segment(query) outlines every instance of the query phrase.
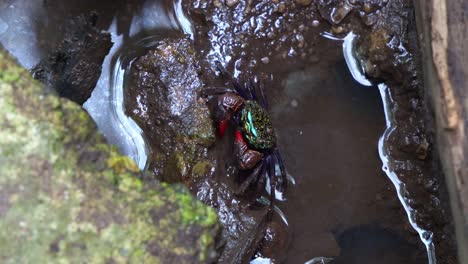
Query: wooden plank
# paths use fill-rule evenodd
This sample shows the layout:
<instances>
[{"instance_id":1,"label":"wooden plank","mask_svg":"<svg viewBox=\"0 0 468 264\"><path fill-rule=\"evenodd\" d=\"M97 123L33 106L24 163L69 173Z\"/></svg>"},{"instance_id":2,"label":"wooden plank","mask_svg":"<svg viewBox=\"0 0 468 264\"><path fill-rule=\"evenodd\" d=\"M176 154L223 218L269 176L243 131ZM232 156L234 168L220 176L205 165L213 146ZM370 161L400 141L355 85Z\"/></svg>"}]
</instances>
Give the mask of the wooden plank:
<instances>
[{"instance_id":1,"label":"wooden plank","mask_svg":"<svg viewBox=\"0 0 468 264\"><path fill-rule=\"evenodd\" d=\"M420 42L423 53L425 87L428 95L428 102L434 110L436 122L437 145L440 155L450 196L458 243L460 264L468 264L468 141L466 133L468 132L468 88L467 84L468 74L468 32L467 17L468 5L465 0L415 0L416 14L420 36Z\"/></svg>"}]
</instances>

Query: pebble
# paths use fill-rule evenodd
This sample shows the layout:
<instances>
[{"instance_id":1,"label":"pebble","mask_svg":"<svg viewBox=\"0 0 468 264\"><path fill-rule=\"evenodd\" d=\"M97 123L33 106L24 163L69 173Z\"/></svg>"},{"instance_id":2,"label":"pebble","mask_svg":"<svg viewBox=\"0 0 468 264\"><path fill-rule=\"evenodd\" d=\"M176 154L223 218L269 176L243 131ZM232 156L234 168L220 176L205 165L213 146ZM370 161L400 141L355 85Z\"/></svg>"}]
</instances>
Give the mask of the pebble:
<instances>
[{"instance_id":1,"label":"pebble","mask_svg":"<svg viewBox=\"0 0 468 264\"><path fill-rule=\"evenodd\" d=\"M344 28L342 26L338 26L336 27L332 27L331 32L332 30L332 33L336 34L340 34L344 32Z\"/></svg>"},{"instance_id":2,"label":"pebble","mask_svg":"<svg viewBox=\"0 0 468 264\"><path fill-rule=\"evenodd\" d=\"M295 99L294 98L291 102L291 106L295 108L298 107L298 101Z\"/></svg>"},{"instance_id":3,"label":"pebble","mask_svg":"<svg viewBox=\"0 0 468 264\"><path fill-rule=\"evenodd\" d=\"M276 35L273 31L269 31L271 32L268 32L267 36L269 39L273 39L277 36Z\"/></svg>"},{"instance_id":4,"label":"pebble","mask_svg":"<svg viewBox=\"0 0 468 264\"><path fill-rule=\"evenodd\" d=\"M370 13L372 11L372 7L371 4L367 3L366 2L363 6L363 10L367 13Z\"/></svg>"},{"instance_id":5,"label":"pebble","mask_svg":"<svg viewBox=\"0 0 468 264\"><path fill-rule=\"evenodd\" d=\"M232 7L238 4L239 2L239 0L226 0L226 5L230 7Z\"/></svg>"},{"instance_id":6,"label":"pebble","mask_svg":"<svg viewBox=\"0 0 468 264\"><path fill-rule=\"evenodd\" d=\"M311 4L312 0L296 0L296 3L303 6L307 6Z\"/></svg>"},{"instance_id":7,"label":"pebble","mask_svg":"<svg viewBox=\"0 0 468 264\"><path fill-rule=\"evenodd\" d=\"M297 36L296 34L296 38L299 42L303 42L304 40L304 36L302 34L298 34Z\"/></svg>"},{"instance_id":8,"label":"pebble","mask_svg":"<svg viewBox=\"0 0 468 264\"><path fill-rule=\"evenodd\" d=\"M278 7L278 12L280 13L284 13L286 8L286 5L284 3L280 3Z\"/></svg>"},{"instance_id":9,"label":"pebble","mask_svg":"<svg viewBox=\"0 0 468 264\"><path fill-rule=\"evenodd\" d=\"M261 59L262 63L267 64L271 61L270 60L268 57L264 57L262 58Z\"/></svg>"},{"instance_id":10,"label":"pebble","mask_svg":"<svg viewBox=\"0 0 468 264\"><path fill-rule=\"evenodd\" d=\"M299 31L302 32L305 30L305 25L303 24L301 24L298 28Z\"/></svg>"}]
</instances>

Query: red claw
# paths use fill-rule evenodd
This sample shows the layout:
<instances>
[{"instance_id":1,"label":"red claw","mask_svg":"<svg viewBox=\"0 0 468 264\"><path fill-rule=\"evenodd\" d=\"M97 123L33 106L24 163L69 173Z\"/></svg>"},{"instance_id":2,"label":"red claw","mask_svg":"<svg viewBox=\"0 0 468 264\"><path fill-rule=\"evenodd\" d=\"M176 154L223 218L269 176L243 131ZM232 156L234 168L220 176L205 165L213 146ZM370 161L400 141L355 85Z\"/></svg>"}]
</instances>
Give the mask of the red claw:
<instances>
[{"instance_id":1,"label":"red claw","mask_svg":"<svg viewBox=\"0 0 468 264\"><path fill-rule=\"evenodd\" d=\"M229 124L229 119L225 119L227 120L221 120L219 123L219 133L220 137L223 137L227 128Z\"/></svg>"},{"instance_id":2,"label":"red claw","mask_svg":"<svg viewBox=\"0 0 468 264\"><path fill-rule=\"evenodd\" d=\"M235 143L241 144L242 145L246 144L242 134L240 131L241 130L236 130L235 133Z\"/></svg>"}]
</instances>

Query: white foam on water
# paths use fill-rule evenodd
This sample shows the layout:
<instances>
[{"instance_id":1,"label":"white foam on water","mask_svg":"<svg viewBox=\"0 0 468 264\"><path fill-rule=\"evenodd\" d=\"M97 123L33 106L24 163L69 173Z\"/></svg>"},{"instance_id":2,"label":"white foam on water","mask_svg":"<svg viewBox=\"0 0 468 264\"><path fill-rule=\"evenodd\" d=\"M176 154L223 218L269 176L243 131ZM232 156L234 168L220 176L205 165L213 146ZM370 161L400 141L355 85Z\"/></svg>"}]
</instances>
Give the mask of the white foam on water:
<instances>
[{"instance_id":1,"label":"white foam on water","mask_svg":"<svg viewBox=\"0 0 468 264\"><path fill-rule=\"evenodd\" d=\"M352 32L351 32L344 38L342 47L343 45L343 54L347 65L349 70L351 73L354 79L362 85L365 86L371 86L373 85L365 76L363 67L361 67L354 53L354 42L356 38L356 35Z\"/></svg>"},{"instance_id":2,"label":"white foam on water","mask_svg":"<svg viewBox=\"0 0 468 264\"><path fill-rule=\"evenodd\" d=\"M406 212L410 223L413 228L419 235L421 240L426 246L429 264L437 264L436 260L435 247L433 243L433 236L432 232L423 229L417 225L415 211L409 204L410 200L404 195L407 192L405 184L398 178L398 176L392 168L393 166L391 159L387 151L386 145L386 141L389 136L395 129L394 123L394 118L391 113L390 108L393 102L390 96L388 87L384 84L380 84L378 85L382 99L386 120L386 125L387 127L384 133L381 137L378 144L379 155L383 164L382 168L383 170L394 185L396 189L398 197Z\"/></svg>"},{"instance_id":3,"label":"white foam on water","mask_svg":"<svg viewBox=\"0 0 468 264\"><path fill-rule=\"evenodd\" d=\"M136 162L140 169L144 169L148 159L148 149L143 137L143 132L135 122L125 114L124 107L124 77L126 69L122 66L121 58L117 58L115 65L111 64L117 52L121 47L123 42L123 36L117 36L117 27L115 18L109 30L112 35L112 39L114 45L104 61L103 66L102 73L95 89L91 97L83 106L95 121L100 131L106 138L109 143L119 146L121 153L130 157Z\"/></svg>"},{"instance_id":4,"label":"white foam on water","mask_svg":"<svg viewBox=\"0 0 468 264\"><path fill-rule=\"evenodd\" d=\"M319 34L321 35L321 36L327 39L333 40L337 40L342 41L345 39L343 38L338 37L333 34L329 32L323 32Z\"/></svg>"},{"instance_id":5,"label":"white foam on water","mask_svg":"<svg viewBox=\"0 0 468 264\"><path fill-rule=\"evenodd\" d=\"M183 10L182 4L182 0L177 0L175 1L174 2L174 7L175 17L179 26L184 33L191 36L190 37L193 41L194 37L193 26L192 24L185 14Z\"/></svg>"},{"instance_id":6,"label":"white foam on water","mask_svg":"<svg viewBox=\"0 0 468 264\"><path fill-rule=\"evenodd\" d=\"M305 264L325 264L330 263L333 259L334 258L318 257L313 259L312 259L304 263Z\"/></svg>"},{"instance_id":7,"label":"white foam on water","mask_svg":"<svg viewBox=\"0 0 468 264\"><path fill-rule=\"evenodd\" d=\"M258 257L250 261L250 264L271 264L272 262L270 258L266 258Z\"/></svg>"}]
</instances>

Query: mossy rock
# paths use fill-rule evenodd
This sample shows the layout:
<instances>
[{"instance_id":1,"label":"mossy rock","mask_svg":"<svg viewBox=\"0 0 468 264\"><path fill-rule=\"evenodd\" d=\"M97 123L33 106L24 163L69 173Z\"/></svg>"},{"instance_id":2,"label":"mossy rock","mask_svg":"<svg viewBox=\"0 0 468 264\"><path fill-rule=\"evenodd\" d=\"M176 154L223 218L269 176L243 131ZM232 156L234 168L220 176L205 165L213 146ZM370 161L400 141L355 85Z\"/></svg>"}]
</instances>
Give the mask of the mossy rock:
<instances>
[{"instance_id":1,"label":"mossy rock","mask_svg":"<svg viewBox=\"0 0 468 264\"><path fill-rule=\"evenodd\" d=\"M144 185L137 176L141 173L133 161L120 155L114 147L107 145L86 112L72 102L49 93L39 84L7 54L0 49L0 263L206 263L216 259L215 238L221 230L214 210L195 200L183 186L157 183L150 187Z\"/></svg>"}]
</instances>

